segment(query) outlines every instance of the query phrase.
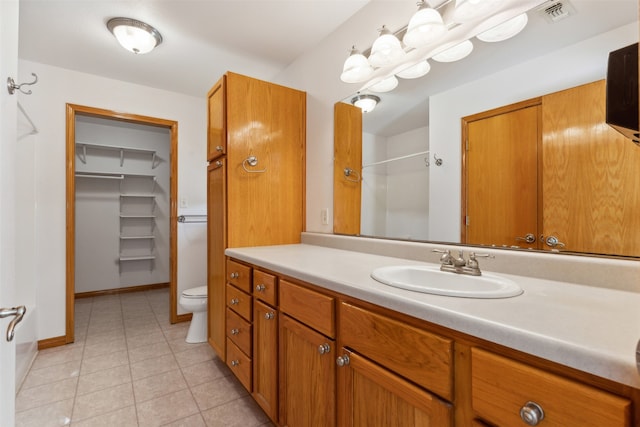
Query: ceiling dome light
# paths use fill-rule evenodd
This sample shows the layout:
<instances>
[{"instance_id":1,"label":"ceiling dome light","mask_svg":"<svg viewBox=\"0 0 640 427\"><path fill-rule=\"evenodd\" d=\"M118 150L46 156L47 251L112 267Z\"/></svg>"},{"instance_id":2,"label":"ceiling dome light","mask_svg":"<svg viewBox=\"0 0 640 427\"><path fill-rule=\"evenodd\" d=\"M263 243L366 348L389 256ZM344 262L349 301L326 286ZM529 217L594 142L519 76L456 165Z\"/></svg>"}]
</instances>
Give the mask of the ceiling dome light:
<instances>
[{"instance_id":1,"label":"ceiling dome light","mask_svg":"<svg viewBox=\"0 0 640 427\"><path fill-rule=\"evenodd\" d=\"M398 38L394 35L383 25L382 29L380 31L380 35L374 42L368 59L372 67L382 67L394 64L402 60L406 55Z\"/></svg>"},{"instance_id":2,"label":"ceiling dome light","mask_svg":"<svg viewBox=\"0 0 640 427\"><path fill-rule=\"evenodd\" d=\"M371 112L376 106L380 102L380 98L378 96L366 94L358 95L351 99L351 103L357 107L361 108L362 112L365 113Z\"/></svg>"},{"instance_id":3,"label":"ceiling dome light","mask_svg":"<svg viewBox=\"0 0 640 427\"><path fill-rule=\"evenodd\" d=\"M430 70L430 65L427 60L423 60L407 68L403 69L399 72L395 73L396 76L405 79L413 79L421 77L427 74Z\"/></svg>"},{"instance_id":4,"label":"ceiling dome light","mask_svg":"<svg viewBox=\"0 0 640 427\"><path fill-rule=\"evenodd\" d=\"M118 17L110 19L107 23L107 26L110 31L124 48L136 54L141 54L148 53L161 43L163 39L160 33L153 27L143 22L129 18Z\"/></svg>"},{"instance_id":5,"label":"ceiling dome light","mask_svg":"<svg viewBox=\"0 0 640 427\"><path fill-rule=\"evenodd\" d=\"M523 13L478 35L477 36L478 39L485 42L497 42L509 39L522 31L528 23L528 17L526 13Z\"/></svg>"},{"instance_id":6,"label":"ceiling dome light","mask_svg":"<svg viewBox=\"0 0 640 427\"><path fill-rule=\"evenodd\" d=\"M343 67L343 71L340 77L343 82L348 83L357 83L365 81L372 75L374 71L366 57L359 52L354 46L351 50L350 56L346 59Z\"/></svg>"},{"instance_id":7,"label":"ceiling dome light","mask_svg":"<svg viewBox=\"0 0 640 427\"><path fill-rule=\"evenodd\" d=\"M432 59L441 62L454 62L462 59L469 55L473 50L473 45L471 41L467 40L463 42L453 46L433 56Z\"/></svg>"},{"instance_id":8,"label":"ceiling dome light","mask_svg":"<svg viewBox=\"0 0 640 427\"><path fill-rule=\"evenodd\" d=\"M453 16L453 21L457 23L465 23L480 17L483 17L501 3L504 0L456 0L455 10Z\"/></svg>"},{"instance_id":9,"label":"ceiling dome light","mask_svg":"<svg viewBox=\"0 0 640 427\"><path fill-rule=\"evenodd\" d=\"M393 75L386 78L370 86L368 90L379 93L389 92L397 87L399 83L396 77Z\"/></svg>"},{"instance_id":10,"label":"ceiling dome light","mask_svg":"<svg viewBox=\"0 0 640 427\"><path fill-rule=\"evenodd\" d=\"M418 3L419 9L411 18L408 25L407 30L403 38L404 44L410 47L418 48L436 40L446 32L446 28L439 12L434 9L429 7L424 1Z\"/></svg>"}]
</instances>

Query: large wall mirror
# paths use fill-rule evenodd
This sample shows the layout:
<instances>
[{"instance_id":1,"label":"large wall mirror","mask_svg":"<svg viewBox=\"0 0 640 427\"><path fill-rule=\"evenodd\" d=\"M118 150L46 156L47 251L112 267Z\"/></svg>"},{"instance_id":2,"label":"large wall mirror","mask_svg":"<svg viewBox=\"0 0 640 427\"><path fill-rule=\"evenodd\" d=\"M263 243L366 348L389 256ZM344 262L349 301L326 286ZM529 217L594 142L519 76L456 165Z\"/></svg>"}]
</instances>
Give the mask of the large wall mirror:
<instances>
[{"instance_id":1,"label":"large wall mirror","mask_svg":"<svg viewBox=\"0 0 640 427\"><path fill-rule=\"evenodd\" d=\"M566 250L560 245L528 244L524 241L502 242L466 240L463 214L467 208L465 198L474 198L463 183L463 172L465 120L524 102L541 102L544 96L605 79L609 52L638 42L638 3L634 0L572 0L564 3L569 12L567 18L554 21L537 8L528 12L529 22L526 28L514 38L500 43L486 43L473 39L474 49L471 55L456 63L438 63L431 60L431 71L423 78L402 80L392 92L375 93L381 100L373 111L363 114L351 103L356 94L371 93L364 87L356 87L353 94L337 103L335 108L334 233L395 239L455 243L466 243L548 250ZM625 235L640 236L640 194L636 188L636 194L620 214L621 228ZM603 255L640 257L639 245L631 245L631 249L625 251L583 247L567 251ZM570 155L564 168L576 168L602 173L596 160ZM601 152L615 164L629 157L628 152L640 160L640 148L626 140L625 154L611 152L610 146ZM596 242L619 238L600 227L580 231ZM567 206L566 212L595 208L583 204ZM611 210L619 209L614 195L609 202ZM573 132L575 128L558 128L556 132ZM562 184L570 188L581 184L575 181ZM631 166L640 177L640 163ZM533 233L538 240L542 231Z\"/></svg>"}]
</instances>

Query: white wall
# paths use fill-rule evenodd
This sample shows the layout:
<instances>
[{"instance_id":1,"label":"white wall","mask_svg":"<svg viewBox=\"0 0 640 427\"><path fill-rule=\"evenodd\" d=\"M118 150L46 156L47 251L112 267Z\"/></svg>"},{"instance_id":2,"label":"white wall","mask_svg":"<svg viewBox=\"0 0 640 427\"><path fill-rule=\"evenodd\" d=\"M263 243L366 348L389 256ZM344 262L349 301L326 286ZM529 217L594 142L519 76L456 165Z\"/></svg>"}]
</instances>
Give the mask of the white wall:
<instances>
[{"instance_id":1,"label":"white wall","mask_svg":"<svg viewBox=\"0 0 640 427\"><path fill-rule=\"evenodd\" d=\"M461 194L461 118L473 114L605 78L608 52L638 41L638 23L636 22L538 58L468 84L434 96L430 97L430 132L431 150L444 159L443 167L431 168L430 187L430 240L438 241L459 242L460 236L459 218Z\"/></svg>"},{"instance_id":2,"label":"white wall","mask_svg":"<svg viewBox=\"0 0 640 427\"><path fill-rule=\"evenodd\" d=\"M362 169L361 196L361 225L360 234L370 236L385 236L387 232L386 230L387 220L387 179L386 166L373 166ZM381 136L372 134L364 133L362 141L362 164L365 165L385 160L387 157L387 139Z\"/></svg>"},{"instance_id":3,"label":"white wall","mask_svg":"<svg viewBox=\"0 0 640 427\"><path fill-rule=\"evenodd\" d=\"M65 332L65 253L66 188L65 177L65 104L69 103L178 121L178 198L184 198L191 207L206 206L206 94L198 98L77 72L28 61L20 60L19 65L19 80L29 80L30 72L35 72L41 80L33 88L33 95L23 97L21 101L40 131L34 138L35 148L31 162L35 170L36 211L35 216L35 252L32 258L32 266L36 276L38 311L38 339L62 336ZM178 259L178 290L205 283L206 277L206 264L200 259L182 256L179 248ZM178 228L178 247L182 248L183 229ZM192 237L192 241L202 244L202 240ZM206 245L202 245L201 251L206 251Z\"/></svg>"}]
</instances>

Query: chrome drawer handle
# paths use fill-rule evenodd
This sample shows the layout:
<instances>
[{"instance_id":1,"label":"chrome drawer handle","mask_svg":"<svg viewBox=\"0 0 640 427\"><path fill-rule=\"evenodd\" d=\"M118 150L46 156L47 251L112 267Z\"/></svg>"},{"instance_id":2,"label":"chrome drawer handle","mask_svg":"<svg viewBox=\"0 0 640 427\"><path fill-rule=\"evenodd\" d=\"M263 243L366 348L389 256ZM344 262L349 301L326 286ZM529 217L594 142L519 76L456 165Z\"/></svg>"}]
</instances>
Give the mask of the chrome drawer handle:
<instances>
[{"instance_id":1,"label":"chrome drawer handle","mask_svg":"<svg viewBox=\"0 0 640 427\"><path fill-rule=\"evenodd\" d=\"M233 366L234 367L239 366L240 362L239 360L232 360L231 362L231 366Z\"/></svg>"},{"instance_id":2,"label":"chrome drawer handle","mask_svg":"<svg viewBox=\"0 0 640 427\"><path fill-rule=\"evenodd\" d=\"M331 349L330 345L328 343L324 343L319 346L318 349L319 354L322 355L329 353Z\"/></svg>"},{"instance_id":3,"label":"chrome drawer handle","mask_svg":"<svg viewBox=\"0 0 640 427\"><path fill-rule=\"evenodd\" d=\"M272 320L274 317L275 316L273 312L267 312L269 313L265 313L264 318L267 320Z\"/></svg>"},{"instance_id":4,"label":"chrome drawer handle","mask_svg":"<svg viewBox=\"0 0 640 427\"><path fill-rule=\"evenodd\" d=\"M239 303L239 299L235 298L233 298L230 300L230 304L233 305L238 305Z\"/></svg>"},{"instance_id":5,"label":"chrome drawer handle","mask_svg":"<svg viewBox=\"0 0 640 427\"><path fill-rule=\"evenodd\" d=\"M239 273L237 272L232 272L230 275L231 280L232 279L236 279L239 278Z\"/></svg>"},{"instance_id":6,"label":"chrome drawer handle","mask_svg":"<svg viewBox=\"0 0 640 427\"><path fill-rule=\"evenodd\" d=\"M240 331L238 330L240 329L235 329L235 328L230 331L231 335L238 335Z\"/></svg>"},{"instance_id":7,"label":"chrome drawer handle","mask_svg":"<svg viewBox=\"0 0 640 427\"><path fill-rule=\"evenodd\" d=\"M258 284L260 285L257 285L255 289L256 289L256 291L260 292L264 292L266 288L267 287L263 284Z\"/></svg>"},{"instance_id":8,"label":"chrome drawer handle","mask_svg":"<svg viewBox=\"0 0 640 427\"><path fill-rule=\"evenodd\" d=\"M535 426L539 424L544 418L544 412L541 406L533 401L529 401L521 408L520 413L521 418L527 425L531 426Z\"/></svg>"},{"instance_id":9,"label":"chrome drawer handle","mask_svg":"<svg viewBox=\"0 0 640 427\"><path fill-rule=\"evenodd\" d=\"M346 354L345 354L342 356L337 357L336 362L336 364L340 367L341 367L349 365L350 361L349 356Z\"/></svg>"}]
</instances>

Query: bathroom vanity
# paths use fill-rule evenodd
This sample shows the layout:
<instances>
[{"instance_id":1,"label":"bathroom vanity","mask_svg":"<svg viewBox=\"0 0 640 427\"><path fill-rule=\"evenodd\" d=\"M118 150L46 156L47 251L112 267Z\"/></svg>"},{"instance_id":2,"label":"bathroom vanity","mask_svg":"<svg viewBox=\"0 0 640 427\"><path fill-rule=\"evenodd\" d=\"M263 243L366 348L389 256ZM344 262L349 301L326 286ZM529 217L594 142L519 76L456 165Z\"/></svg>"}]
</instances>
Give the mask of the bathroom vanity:
<instances>
[{"instance_id":1,"label":"bathroom vanity","mask_svg":"<svg viewBox=\"0 0 640 427\"><path fill-rule=\"evenodd\" d=\"M227 249L227 364L275 424L285 426L378 425L493 426L635 426L640 420L640 375L636 367L635 350L640 331L640 293L499 273L495 273L518 283L525 292L512 298L460 298L415 292L388 286L370 278L372 270L386 266L433 266L437 264L308 244Z\"/></svg>"}]
</instances>

